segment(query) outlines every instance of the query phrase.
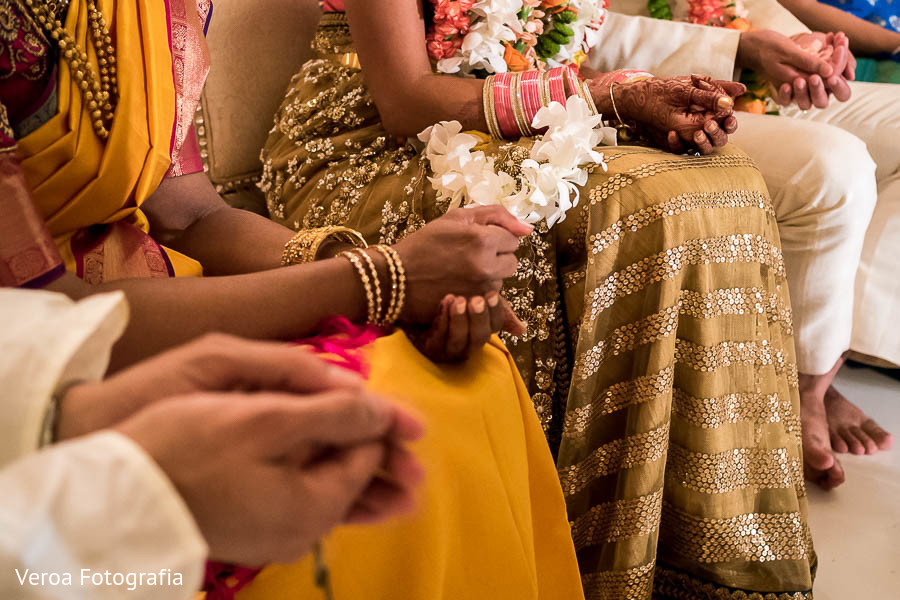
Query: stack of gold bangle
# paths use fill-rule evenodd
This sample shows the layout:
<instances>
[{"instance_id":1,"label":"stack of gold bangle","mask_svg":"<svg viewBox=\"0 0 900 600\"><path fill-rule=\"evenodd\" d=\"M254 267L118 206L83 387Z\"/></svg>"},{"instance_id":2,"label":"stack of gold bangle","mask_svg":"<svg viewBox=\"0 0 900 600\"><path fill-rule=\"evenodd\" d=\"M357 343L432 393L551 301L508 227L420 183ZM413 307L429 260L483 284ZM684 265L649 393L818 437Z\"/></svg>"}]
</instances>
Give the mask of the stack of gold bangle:
<instances>
[{"instance_id":1,"label":"stack of gold bangle","mask_svg":"<svg viewBox=\"0 0 900 600\"><path fill-rule=\"evenodd\" d=\"M496 114L493 91L493 85L494 75L490 75L485 80L483 87L483 106L488 127L489 132L491 136L497 139L504 139L500 129Z\"/></svg>"},{"instance_id":2,"label":"stack of gold bangle","mask_svg":"<svg viewBox=\"0 0 900 600\"><path fill-rule=\"evenodd\" d=\"M390 295L390 300L386 304L383 297L379 274L371 257L367 252L358 248L342 252L339 256L348 259L357 272L359 276L365 292L367 303L367 322L380 327L386 327L395 323L401 314L405 302L406 290L406 273L398 253L391 246L377 245L372 247L385 258L391 280Z\"/></svg>"},{"instance_id":3,"label":"stack of gold bangle","mask_svg":"<svg viewBox=\"0 0 900 600\"><path fill-rule=\"evenodd\" d=\"M316 260L319 249L327 239L348 243L356 247L367 248L367 243L360 233L350 228L338 226L329 226L320 228L301 230L286 243L283 251L281 264L284 266L312 262Z\"/></svg>"}]
</instances>

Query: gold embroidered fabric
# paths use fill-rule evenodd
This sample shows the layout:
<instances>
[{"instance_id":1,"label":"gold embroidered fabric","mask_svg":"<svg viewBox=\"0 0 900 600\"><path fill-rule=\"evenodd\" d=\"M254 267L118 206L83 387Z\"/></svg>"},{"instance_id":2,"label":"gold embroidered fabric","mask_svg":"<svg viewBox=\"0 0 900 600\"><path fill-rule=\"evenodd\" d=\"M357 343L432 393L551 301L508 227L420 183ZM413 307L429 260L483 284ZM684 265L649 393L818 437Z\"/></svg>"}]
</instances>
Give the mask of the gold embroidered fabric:
<instances>
[{"instance_id":1,"label":"gold embroidered fabric","mask_svg":"<svg viewBox=\"0 0 900 600\"><path fill-rule=\"evenodd\" d=\"M587 598L623 600L733 598L811 599L813 552L808 533L799 434L799 400L789 298L774 211L761 177L752 160L731 145L708 157L684 157L648 148L620 146L609 151L609 170L591 169L578 206L551 231L539 226L519 249L520 271L505 284L504 293L528 328L523 337L506 337L558 462ZM345 224L361 232L369 242L392 243L444 213L448 207L436 201L427 164L415 149L385 132L360 70L340 61L354 50L344 17L326 14L313 47L321 53L294 76L262 155L262 183L271 218L296 229ZM517 142L491 141L484 148L504 168L514 168L532 142L527 138Z\"/></svg>"}]
</instances>

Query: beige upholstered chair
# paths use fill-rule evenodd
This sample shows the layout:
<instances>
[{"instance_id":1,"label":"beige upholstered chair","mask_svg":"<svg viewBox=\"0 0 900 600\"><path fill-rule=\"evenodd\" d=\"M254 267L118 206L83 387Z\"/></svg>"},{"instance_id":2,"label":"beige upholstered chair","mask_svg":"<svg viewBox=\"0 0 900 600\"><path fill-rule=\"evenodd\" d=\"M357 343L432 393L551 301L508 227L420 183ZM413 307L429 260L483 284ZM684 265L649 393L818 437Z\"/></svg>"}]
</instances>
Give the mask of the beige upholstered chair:
<instances>
[{"instance_id":1,"label":"beige upholstered chair","mask_svg":"<svg viewBox=\"0 0 900 600\"><path fill-rule=\"evenodd\" d=\"M219 192L231 205L266 214L263 196L255 186L261 171L259 154L290 79L312 55L310 44L320 15L317 0L216 0L208 37L211 56L211 67L195 123L206 171Z\"/></svg>"}]
</instances>

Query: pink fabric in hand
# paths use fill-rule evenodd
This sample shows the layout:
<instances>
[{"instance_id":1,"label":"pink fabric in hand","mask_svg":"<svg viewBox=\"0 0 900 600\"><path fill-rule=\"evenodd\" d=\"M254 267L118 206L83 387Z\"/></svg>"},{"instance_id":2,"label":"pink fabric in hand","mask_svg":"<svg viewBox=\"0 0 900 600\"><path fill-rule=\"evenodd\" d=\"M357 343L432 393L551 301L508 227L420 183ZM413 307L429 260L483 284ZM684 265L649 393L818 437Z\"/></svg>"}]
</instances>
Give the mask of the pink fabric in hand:
<instances>
[{"instance_id":1,"label":"pink fabric in hand","mask_svg":"<svg viewBox=\"0 0 900 600\"><path fill-rule=\"evenodd\" d=\"M358 373L364 377L368 377L368 366L365 362L361 349L385 334L386 330L369 325L356 325L343 317L332 317L322 322L319 328L320 334L313 337L296 340L294 344L308 347L318 354L328 354L327 362ZM207 561L202 591L206 593L205 600L234 600L236 594L254 579L261 569L211 561Z\"/></svg>"}]
</instances>

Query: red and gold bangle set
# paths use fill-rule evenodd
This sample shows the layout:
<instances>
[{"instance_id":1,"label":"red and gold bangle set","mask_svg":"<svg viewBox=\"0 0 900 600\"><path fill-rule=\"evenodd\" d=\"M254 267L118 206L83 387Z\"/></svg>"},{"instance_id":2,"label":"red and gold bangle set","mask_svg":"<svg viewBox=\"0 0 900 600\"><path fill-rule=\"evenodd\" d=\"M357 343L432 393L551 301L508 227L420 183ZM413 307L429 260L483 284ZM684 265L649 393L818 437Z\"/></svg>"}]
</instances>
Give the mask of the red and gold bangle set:
<instances>
[{"instance_id":1,"label":"red and gold bangle set","mask_svg":"<svg viewBox=\"0 0 900 600\"><path fill-rule=\"evenodd\" d=\"M537 133L532 126L535 115L543 107L555 101L565 105L568 96L577 95L585 100L593 112L597 112L593 100L585 82L580 80L575 69L570 67L558 67L544 72L533 70L515 73L511 72L500 73L488 76L484 83L483 94L484 110L489 133L496 138L514 139L525 136L532 136Z\"/></svg>"}]
</instances>

